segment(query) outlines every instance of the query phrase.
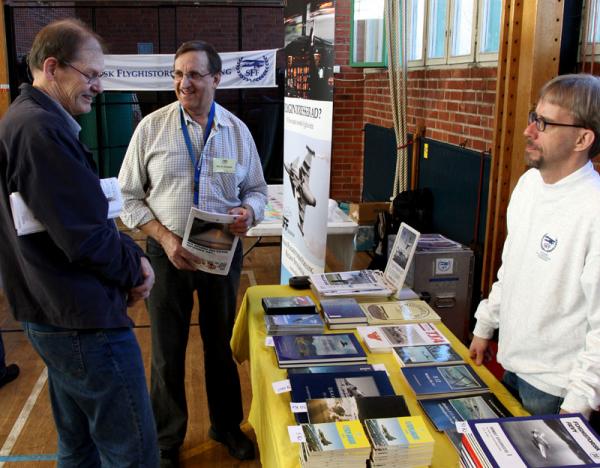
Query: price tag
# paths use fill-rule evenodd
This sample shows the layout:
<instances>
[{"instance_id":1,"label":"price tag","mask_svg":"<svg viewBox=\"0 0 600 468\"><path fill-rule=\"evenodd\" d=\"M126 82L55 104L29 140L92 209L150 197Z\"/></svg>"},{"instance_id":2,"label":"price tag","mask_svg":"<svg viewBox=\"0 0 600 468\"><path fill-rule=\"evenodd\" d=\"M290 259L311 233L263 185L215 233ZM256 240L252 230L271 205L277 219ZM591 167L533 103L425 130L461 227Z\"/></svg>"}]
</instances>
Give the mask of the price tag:
<instances>
[{"instance_id":1,"label":"price tag","mask_svg":"<svg viewBox=\"0 0 600 468\"><path fill-rule=\"evenodd\" d=\"M291 386L290 381L288 379L280 381L274 382L272 384L273 390L274 388L275 393L279 394L281 393L290 392L291 390Z\"/></svg>"},{"instance_id":2,"label":"price tag","mask_svg":"<svg viewBox=\"0 0 600 468\"><path fill-rule=\"evenodd\" d=\"M274 341L272 336L267 336L265 339L265 346L270 347L274 347Z\"/></svg>"},{"instance_id":3,"label":"price tag","mask_svg":"<svg viewBox=\"0 0 600 468\"><path fill-rule=\"evenodd\" d=\"M304 433L302 429L302 426L288 426L288 431L291 443L297 443L306 442L305 434Z\"/></svg>"},{"instance_id":4,"label":"price tag","mask_svg":"<svg viewBox=\"0 0 600 468\"><path fill-rule=\"evenodd\" d=\"M456 421L455 424L457 432L461 434L469 434L471 433L471 429L467 422L465 421Z\"/></svg>"},{"instance_id":5,"label":"price tag","mask_svg":"<svg viewBox=\"0 0 600 468\"><path fill-rule=\"evenodd\" d=\"M295 403L297 402L291 402L290 404L292 413L306 413L307 411L307 406L306 402L301 402Z\"/></svg>"},{"instance_id":6,"label":"price tag","mask_svg":"<svg viewBox=\"0 0 600 468\"><path fill-rule=\"evenodd\" d=\"M372 364L373 370L380 371L385 371L388 376L389 376L389 372L387 370L385 366L385 364L380 363L378 364Z\"/></svg>"}]
</instances>

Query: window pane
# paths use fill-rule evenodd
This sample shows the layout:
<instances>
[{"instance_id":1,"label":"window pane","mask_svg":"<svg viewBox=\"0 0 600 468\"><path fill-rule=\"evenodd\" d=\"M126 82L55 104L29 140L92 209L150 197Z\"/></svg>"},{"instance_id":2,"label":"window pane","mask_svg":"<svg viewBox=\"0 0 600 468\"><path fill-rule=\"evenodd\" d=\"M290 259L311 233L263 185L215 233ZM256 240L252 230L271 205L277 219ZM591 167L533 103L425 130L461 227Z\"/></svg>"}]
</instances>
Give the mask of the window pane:
<instances>
[{"instance_id":1,"label":"window pane","mask_svg":"<svg viewBox=\"0 0 600 468\"><path fill-rule=\"evenodd\" d=\"M600 42L600 0L592 3L593 8L590 12L589 19L588 32L588 42Z\"/></svg>"},{"instance_id":2,"label":"window pane","mask_svg":"<svg viewBox=\"0 0 600 468\"><path fill-rule=\"evenodd\" d=\"M451 56L459 56L471 54L473 27L473 20L474 0L455 0L455 5L452 26L453 35L452 33Z\"/></svg>"},{"instance_id":3,"label":"window pane","mask_svg":"<svg viewBox=\"0 0 600 468\"><path fill-rule=\"evenodd\" d=\"M497 53L499 49L499 44L500 30L502 7L501 0L484 0L483 5L482 28L480 42L480 51L484 53Z\"/></svg>"},{"instance_id":4,"label":"window pane","mask_svg":"<svg viewBox=\"0 0 600 468\"><path fill-rule=\"evenodd\" d=\"M353 49L353 60L360 63L367 62L384 62L383 52L384 20L383 16L384 10L384 0L354 0Z\"/></svg>"},{"instance_id":5,"label":"window pane","mask_svg":"<svg viewBox=\"0 0 600 468\"><path fill-rule=\"evenodd\" d=\"M448 4L448 0L431 0L428 22L428 41L427 45L428 53L428 58L443 58L445 54L446 22Z\"/></svg>"},{"instance_id":6,"label":"window pane","mask_svg":"<svg viewBox=\"0 0 600 468\"><path fill-rule=\"evenodd\" d=\"M408 60L422 60L424 27L425 7L425 0L410 0L408 4L408 23L407 28L408 32L407 36L408 50Z\"/></svg>"}]
</instances>

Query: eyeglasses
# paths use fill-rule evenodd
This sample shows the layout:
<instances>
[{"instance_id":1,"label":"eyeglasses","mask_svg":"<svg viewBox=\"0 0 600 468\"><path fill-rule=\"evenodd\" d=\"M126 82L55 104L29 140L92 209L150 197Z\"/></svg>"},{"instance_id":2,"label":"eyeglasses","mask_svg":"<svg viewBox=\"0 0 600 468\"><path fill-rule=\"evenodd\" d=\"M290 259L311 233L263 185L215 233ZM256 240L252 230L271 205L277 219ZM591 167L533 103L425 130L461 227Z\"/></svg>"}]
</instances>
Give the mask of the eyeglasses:
<instances>
[{"instance_id":1,"label":"eyeglasses","mask_svg":"<svg viewBox=\"0 0 600 468\"><path fill-rule=\"evenodd\" d=\"M541 132L545 131L547 125L554 126L568 127L581 128L586 128L585 126L576 124L567 124L563 123L551 122L546 121L543 117L539 116L535 111L530 111L528 117L528 124L535 123L536 129Z\"/></svg>"},{"instance_id":2,"label":"eyeglasses","mask_svg":"<svg viewBox=\"0 0 600 468\"><path fill-rule=\"evenodd\" d=\"M96 74L90 75L82 71L68 62L64 62L65 64L66 65L80 73L80 74L86 78L87 82L87 84L91 84L96 81L99 82L101 77L101 75L100 74Z\"/></svg>"},{"instance_id":3,"label":"eyeglasses","mask_svg":"<svg viewBox=\"0 0 600 468\"><path fill-rule=\"evenodd\" d=\"M171 70L171 74L172 78L176 81L182 81L186 76L190 81L199 80L207 76L212 75L212 73L208 72L204 74L196 71L192 71L187 73L183 73L182 71L178 70Z\"/></svg>"}]
</instances>

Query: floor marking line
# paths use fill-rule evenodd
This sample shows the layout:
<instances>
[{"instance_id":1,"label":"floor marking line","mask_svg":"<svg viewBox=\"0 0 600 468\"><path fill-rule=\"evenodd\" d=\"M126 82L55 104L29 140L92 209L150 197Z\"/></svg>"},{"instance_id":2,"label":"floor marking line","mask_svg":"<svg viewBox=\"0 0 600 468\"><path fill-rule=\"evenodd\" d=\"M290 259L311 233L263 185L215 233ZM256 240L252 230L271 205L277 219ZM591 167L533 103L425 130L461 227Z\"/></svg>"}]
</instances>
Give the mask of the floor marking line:
<instances>
[{"instance_id":1,"label":"floor marking line","mask_svg":"<svg viewBox=\"0 0 600 468\"><path fill-rule=\"evenodd\" d=\"M47 380L48 375L48 371L45 366L32 390L31 394L28 398L4 444L0 450L0 456L9 456L30 415L37 400ZM0 461L0 468L4 466L5 461Z\"/></svg>"}]
</instances>

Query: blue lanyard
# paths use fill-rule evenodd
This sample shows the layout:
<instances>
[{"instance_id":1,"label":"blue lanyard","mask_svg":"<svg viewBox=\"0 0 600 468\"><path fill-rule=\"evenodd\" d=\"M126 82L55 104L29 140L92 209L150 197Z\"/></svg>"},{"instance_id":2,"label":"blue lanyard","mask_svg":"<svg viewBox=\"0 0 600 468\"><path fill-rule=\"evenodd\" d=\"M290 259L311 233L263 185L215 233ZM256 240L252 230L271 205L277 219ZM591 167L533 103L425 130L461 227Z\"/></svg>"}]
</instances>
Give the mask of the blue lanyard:
<instances>
[{"instance_id":1,"label":"blue lanyard","mask_svg":"<svg viewBox=\"0 0 600 468\"><path fill-rule=\"evenodd\" d=\"M202 159L202 152L197 160L196 160L191 140L187 127L183 112L183 108L180 108L180 118L182 131L190 159L194 168L194 206L198 207L199 199L199 180L201 171ZM204 145L206 145L213 123L215 111L215 105L213 100L204 133Z\"/></svg>"}]
</instances>

